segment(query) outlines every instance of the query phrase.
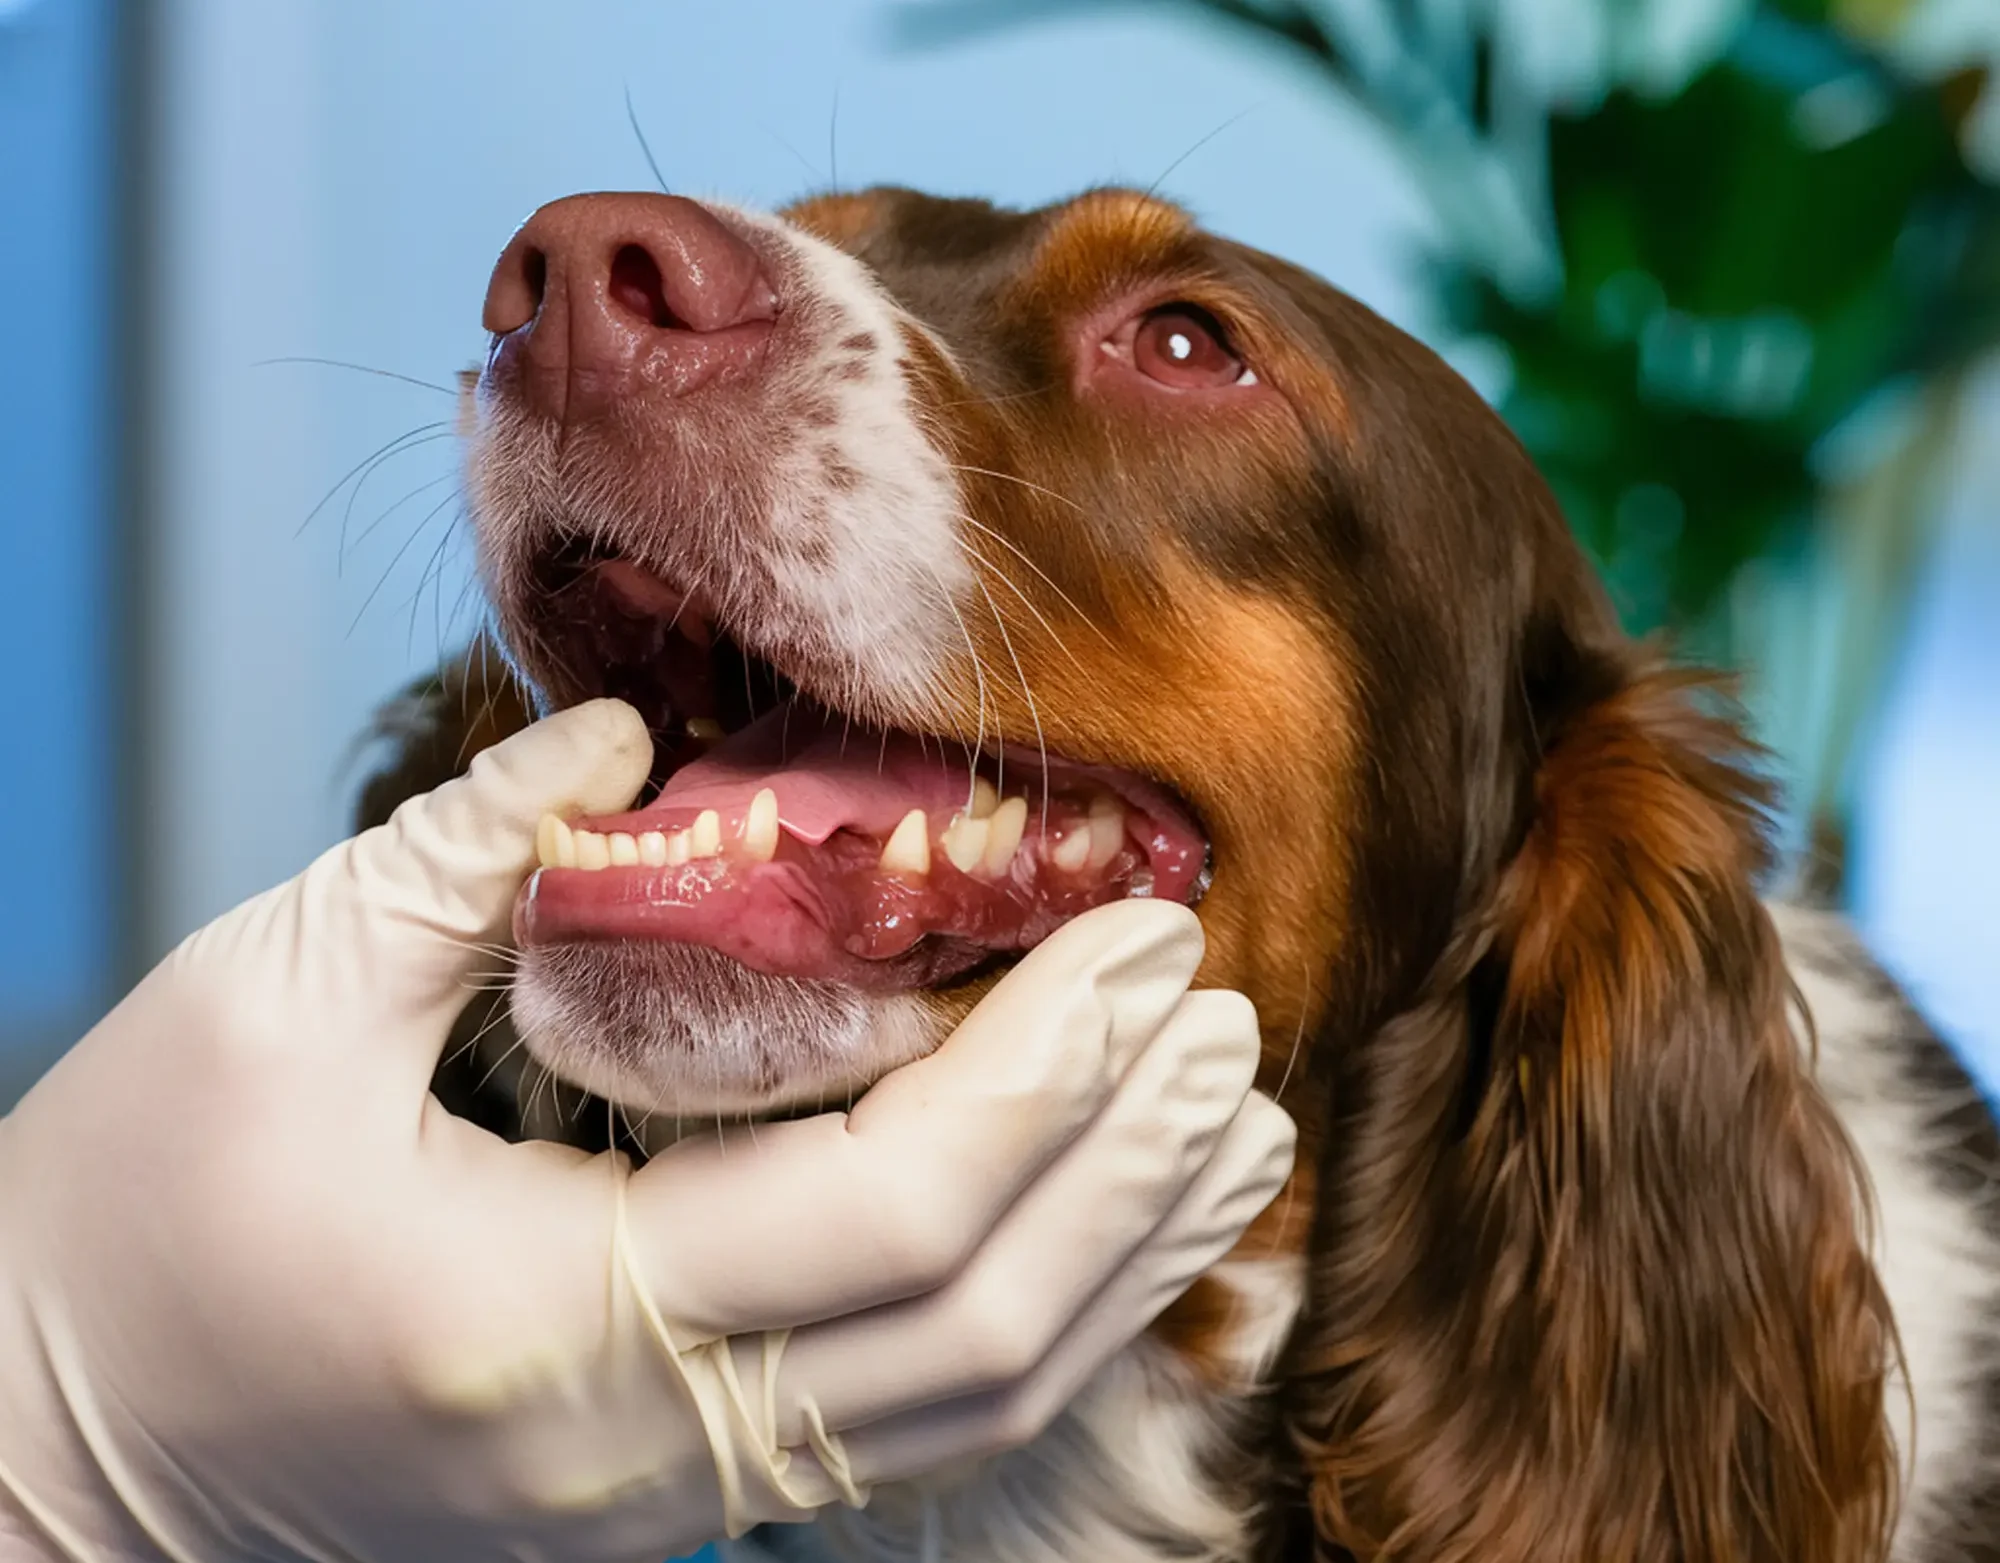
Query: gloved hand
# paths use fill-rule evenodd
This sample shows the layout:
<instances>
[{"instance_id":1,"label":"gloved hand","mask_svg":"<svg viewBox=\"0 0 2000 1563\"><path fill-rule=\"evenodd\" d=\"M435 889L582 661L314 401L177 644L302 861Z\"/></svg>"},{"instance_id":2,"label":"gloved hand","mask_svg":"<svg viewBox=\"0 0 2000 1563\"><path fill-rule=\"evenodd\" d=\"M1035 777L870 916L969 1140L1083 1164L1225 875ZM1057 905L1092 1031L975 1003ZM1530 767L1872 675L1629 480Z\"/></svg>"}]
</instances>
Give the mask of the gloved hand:
<instances>
[{"instance_id":1,"label":"gloved hand","mask_svg":"<svg viewBox=\"0 0 2000 1563\"><path fill-rule=\"evenodd\" d=\"M189 938L0 1123L0 1557L659 1560L763 1520L792 1520L881 1483L1024 1441L1233 1240L1282 1184L1292 1156L1289 1120L1250 1089L1257 1029L1240 995L1186 991L1203 946L1185 909L1132 901L1077 919L1021 963L938 1053L885 1079L848 1112L679 1145L643 1168L550 1145L510 1146L441 1110L426 1088L483 941L503 929L543 810L602 812L625 806L645 776L651 746L630 708L600 701L552 718L479 757L470 773Z\"/></svg>"}]
</instances>

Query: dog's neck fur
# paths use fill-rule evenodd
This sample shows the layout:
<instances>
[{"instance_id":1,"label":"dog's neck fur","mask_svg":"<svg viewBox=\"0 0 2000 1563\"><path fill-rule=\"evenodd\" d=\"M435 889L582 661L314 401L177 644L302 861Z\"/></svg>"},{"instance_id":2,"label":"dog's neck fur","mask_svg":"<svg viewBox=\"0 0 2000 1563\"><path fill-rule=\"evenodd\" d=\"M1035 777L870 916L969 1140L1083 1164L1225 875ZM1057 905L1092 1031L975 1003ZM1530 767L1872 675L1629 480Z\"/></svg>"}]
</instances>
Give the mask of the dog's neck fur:
<instances>
[{"instance_id":1,"label":"dog's neck fur","mask_svg":"<svg viewBox=\"0 0 2000 1563\"><path fill-rule=\"evenodd\" d=\"M727 1563L957 1563L1077 1563L1233 1563L1251 1550L1256 1515L1218 1470L1256 1403L1254 1397L1288 1335L1304 1294L1303 1260L1229 1261L1209 1273L1231 1289L1236 1305L1226 1370L1235 1390L1204 1381L1170 1348L1144 1337L1108 1363L1044 1435L1020 1451L913 1483L878 1490L863 1511L833 1510L811 1526L769 1527L721 1550Z\"/></svg>"},{"instance_id":2,"label":"dog's neck fur","mask_svg":"<svg viewBox=\"0 0 2000 1563\"><path fill-rule=\"evenodd\" d=\"M1304 1260L1229 1262L1212 1272L1238 1299L1225 1374L1237 1389L1217 1389L1163 1344L1144 1337L1106 1366L1044 1435L1025 1449L912 1484L880 1489L862 1511L832 1510L811 1526L769 1527L723 1549L725 1563L1179 1563L1240 1563L1256 1545L1255 1485L1231 1482L1227 1466L1305 1297ZM1818 1030L1820 1078L1868 1163L1878 1205L1878 1259L1904 1335L1908 1383L1921 1437L1899 1415L1896 1433L1910 1463L1893 1563L1924 1563L1962 1555L1952 1549L1968 1521L1953 1505L1979 1455L1983 1397L2000 1377L2000 1249L1975 1190L1956 1190L1933 1163L1937 1093L1912 1082L1900 1054L1920 1027L1835 917L1783 907L1773 909Z\"/></svg>"}]
</instances>

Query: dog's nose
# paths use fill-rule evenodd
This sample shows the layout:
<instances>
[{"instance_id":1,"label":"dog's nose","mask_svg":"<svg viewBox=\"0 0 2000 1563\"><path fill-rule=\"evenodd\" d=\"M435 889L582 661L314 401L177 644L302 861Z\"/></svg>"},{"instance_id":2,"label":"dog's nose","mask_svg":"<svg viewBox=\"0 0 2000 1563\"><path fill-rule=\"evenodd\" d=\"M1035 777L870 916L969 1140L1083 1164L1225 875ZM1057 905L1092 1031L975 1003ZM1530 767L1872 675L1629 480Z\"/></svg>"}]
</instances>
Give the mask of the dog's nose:
<instances>
[{"instance_id":1,"label":"dog's nose","mask_svg":"<svg viewBox=\"0 0 2000 1563\"><path fill-rule=\"evenodd\" d=\"M496 370L518 369L521 390L536 409L564 423L587 420L632 394L682 395L749 367L760 357L779 308L777 298L758 252L700 204L680 197L646 194L597 194L564 198L539 209L510 241L495 267L484 304L483 323L499 340L492 360Z\"/></svg>"}]
</instances>

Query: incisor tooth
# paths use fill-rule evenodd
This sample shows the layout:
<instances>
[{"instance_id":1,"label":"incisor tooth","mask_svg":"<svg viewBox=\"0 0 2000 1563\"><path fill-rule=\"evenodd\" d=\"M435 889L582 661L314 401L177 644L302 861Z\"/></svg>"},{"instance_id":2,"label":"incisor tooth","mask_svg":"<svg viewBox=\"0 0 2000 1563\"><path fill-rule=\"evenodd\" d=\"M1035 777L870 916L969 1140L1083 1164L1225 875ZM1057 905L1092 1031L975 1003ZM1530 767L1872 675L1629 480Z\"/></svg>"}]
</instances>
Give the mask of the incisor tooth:
<instances>
[{"instance_id":1,"label":"incisor tooth","mask_svg":"<svg viewBox=\"0 0 2000 1563\"><path fill-rule=\"evenodd\" d=\"M642 833L637 839L640 862L648 866L663 866L668 862L666 836L658 831Z\"/></svg>"},{"instance_id":2,"label":"incisor tooth","mask_svg":"<svg viewBox=\"0 0 2000 1563\"><path fill-rule=\"evenodd\" d=\"M712 856L720 853L722 842L719 813L712 809L700 811L690 831L690 842L691 856L699 858Z\"/></svg>"},{"instance_id":3,"label":"incisor tooth","mask_svg":"<svg viewBox=\"0 0 2000 1563\"><path fill-rule=\"evenodd\" d=\"M666 863L671 866L677 866L687 863L691 856L690 834L686 829L672 833L666 839Z\"/></svg>"},{"instance_id":4,"label":"incisor tooth","mask_svg":"<svg viewBox=\"0 0 2000 1563\"><path fill-rule=\"evenodd\" d=\"M573 834L577 868L585 870L600 870L608 867L610 863L608 843L603 835L585 830L575 830Z\"/></svg>"},{"instance_id":5,"label":"incisor tooth","mask_svg":"<svg viewBox=\"0 0 2000 1563\"><path fill-rule=\"evenodd\" d=\"M1024 832L1028 809L1027 800L1015 796L1001 803L988 822L988 838L982 866L988 875L996 877L1005 872L1019 847Z\"/></svg>"},{"instance_id":6,"label":"incisor tooth","mask_svg":"<svg viewBox=\"0 0 2000 1563\"><path fill-rule=\"evenodd\" d=\"M946 857L960 873L968 873L983 860L990 833L989 821L960 814L954 816L942 837L942 844Z\"/></svg>"},{"instance_id":7,"label":"incisor tooth","mask_svg":"<svg viewBox=\"0 0 2000 1563\"><path fill-rule=\"evenodd\" d=\"M774 856L778 842L779 824L778 804L773 790L766 788L755 794L745 819L742 836L746 854L760 861L770 861Z\"/></svg>"},{"instance_id":8,"label":"incisor tooth","mask_svg":"<svg viewBox=\"0 0 2000 1563\"><path fill-rule=\"evenodd\" d=\"M688 736L704 743L713 743L725 736L720 722L710 718L697 717L686 720L685 729Z\"/></svg>"},{"instance_id":9,"label":"incisor tooth","mask_svg":"<svg viewBox=\"0 0 2000 1563\"><path fill-rule=\"evenodd\" d=\"M900 822L883 848L878 867L886 871L921 876L930 872L930 850L926 815L922 809L912 809Z\"/></svg>"},{"instance_id":10,"label":"incisor tooth","mask_svg":"<svg viewBox=\"0 0 2000 1563\"><path fill-rule=\"evenodd\" d=\"M575 850L570 830L566 823L554 814L544 814L538 825L536 843L538 862L544 867L575 867Z\"/></svg>"},{"instance_id":11,"label":"incisor tooth","mask_svg":"<svg viewBox=\"0 0 2000 1563\"><path fill-rule=\"evenodd\" d=\"M1092 868L1104 868L1117 854L1125 842L1125 813L1118 801L1106 795L1100 795L1092 800L1089 813L1089 829L1091 841L1088 866Z\"/></svg>"},{"instance_id":12,"label":"incisor tooth","mask_svg":"<svg viewBox=\"0 0 2000 1563\"><path fill-rule=\"evenodd\" d=\"M607 839L609 860L612 866L636 866L639 862L639 854L636 839L628 833L617 832L609 835Z\"/></svg>"},{"instance_id":13,"label":"incisor tooth","mask_svg":"<svg viewBox=\"0 0 2000 1563\"><path fill-rule=\"evenodd\" d=\"M973 795L969 813L974 820L988 819L994 813L999 802L999 795L994 785L983 777L975 777L973 784Z\"/></svg>"},{"instance_id":14,"label":"incisor tooth","mask_svg":"<svg viewBox=\"0 0 2000 1563\"><path fill-rule=\"evenodd\" d=\"M1050 854L1051 860L1058 869L1073 873L1082 870L1089 861L1092 842L1091 832L1087 823L1081 823L1072 827L1056 844Z\"/></svg>"}]
</instances>

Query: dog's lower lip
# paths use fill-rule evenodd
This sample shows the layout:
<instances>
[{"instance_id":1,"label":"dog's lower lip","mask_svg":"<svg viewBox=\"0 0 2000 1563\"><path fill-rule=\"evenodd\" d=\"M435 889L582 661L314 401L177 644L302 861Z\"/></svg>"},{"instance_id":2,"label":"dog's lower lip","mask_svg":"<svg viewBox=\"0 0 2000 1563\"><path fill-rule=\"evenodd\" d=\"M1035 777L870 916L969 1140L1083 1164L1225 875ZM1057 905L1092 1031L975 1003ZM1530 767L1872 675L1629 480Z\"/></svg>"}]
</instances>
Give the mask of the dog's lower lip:
<instances>
[{"instance_id":1,"label":"dog's lower lip","mask_svg":"<svg viewBox=\"0 0 2000 1563\"><path fill-rule=\"evenodd\" d=\"M998 955L1019 953L1089 907L1133 895L1191 901L1202 889L1207 843L1169 797L1128 773L1004 751L978 779L964 755L909 734L855 732L832 712L794 709L773 713L669 777L659 797L631 814L577 822L576 832L551 820L543 842L544 866L516 906L516 936L523 945L644 939L705 945L766 973L874 989L931 986L959 978Z\"/></svg>"}]
</instances>

